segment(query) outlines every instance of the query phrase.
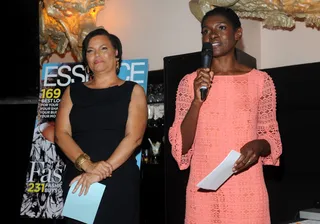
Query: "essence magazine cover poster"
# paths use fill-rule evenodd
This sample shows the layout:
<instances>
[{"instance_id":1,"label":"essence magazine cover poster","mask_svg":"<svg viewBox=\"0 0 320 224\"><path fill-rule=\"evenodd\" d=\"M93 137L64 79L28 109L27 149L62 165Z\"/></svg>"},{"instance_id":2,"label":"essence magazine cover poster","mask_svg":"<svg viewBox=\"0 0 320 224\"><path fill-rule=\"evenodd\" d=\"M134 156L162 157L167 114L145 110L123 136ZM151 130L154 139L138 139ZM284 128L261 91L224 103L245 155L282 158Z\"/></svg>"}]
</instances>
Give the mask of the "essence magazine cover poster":
<instances>
[{"instance_id":1,"label":"essence magazine cover poster","mask_svg":"<svg viewBox=\"0 0 320 224\"><path fill-rule=\"evenodd\" d=\"M54 142L54 130L56 113L63 93L67 86L75 82L83 82L88 81L88 75L86 75L83 65L78 63L49 63L43 64L40 82L40 89L37 112L29 159L28 169L26 175L26 182L20 211L20 215L25 217L45 219L59 219L63 218L61 214L63 207L63 193L61 188L62 182L62 176L65 169L65 165L62 159L62 152L56 150L56 146ZM134 81L139 84L147 91L148 59L136 59L132 60L122 60L119 77L124 80ZM138 166L140 167L141 159L141 152L136 157Z\"/></svg>"}]
</instances>

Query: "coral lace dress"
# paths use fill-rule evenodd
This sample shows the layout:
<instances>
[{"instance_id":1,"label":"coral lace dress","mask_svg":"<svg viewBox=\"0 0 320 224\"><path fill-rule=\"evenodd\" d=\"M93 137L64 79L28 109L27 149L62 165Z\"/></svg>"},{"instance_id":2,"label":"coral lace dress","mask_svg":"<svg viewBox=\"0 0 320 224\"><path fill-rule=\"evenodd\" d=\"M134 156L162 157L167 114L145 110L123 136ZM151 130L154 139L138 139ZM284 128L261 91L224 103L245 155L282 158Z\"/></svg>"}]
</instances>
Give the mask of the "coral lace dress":
<instances>
[{"instance_id":1,"label":"coral lace dress","mask_svg":"<svg viewBox=\"0 0 320 224\"><path fill-rule=\"evenodd\" d=\"M186 195L186 205L185 224L270 224L268 195L265 184L262 165L279 165L279 157L282 151L282 147L276 117L276 93L273 81L267 73L254 69L249 72L241 75L223 76L215 76L209 93L200 110L195 138L192 147L187 154L182 155L182 144L180 126L188 110L193 99L193 82L196 76L196 72L187 75L180 81L176 98L176 111L174 123L169 131L169 139L172 146L172 154L181 170L190 167L190 173ZM246 171L233 176L216 191L202 191L195 185L215 168L227 155L231 149L238 151L245 143L255 139L265 139L271 144L271 153L268 157L260 158L259 162Z\"/></svg>"}]
</instances>

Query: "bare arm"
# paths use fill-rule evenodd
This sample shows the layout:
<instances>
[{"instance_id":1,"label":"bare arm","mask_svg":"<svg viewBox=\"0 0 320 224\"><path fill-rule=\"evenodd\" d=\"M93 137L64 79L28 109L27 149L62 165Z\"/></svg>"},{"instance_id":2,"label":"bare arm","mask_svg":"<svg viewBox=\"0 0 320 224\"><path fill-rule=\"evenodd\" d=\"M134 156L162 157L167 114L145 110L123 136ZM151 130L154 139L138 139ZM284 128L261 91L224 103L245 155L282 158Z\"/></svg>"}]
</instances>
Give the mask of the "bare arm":
<instances>
[{"instance_id":1,"label":"bare arm","mask_svg":"<svg viewBox=\"0 0 320 224\"><path fill-rule=\"evenodd\" d=\"M59 106L56 117L55 130L55 141L66 156L73 162L80 156L83 152L73 139L72 137L71 126L69 118L69 115L73 105L70 96L70 87L68 86L64 92L64 93L59 104Z\"/></svg>"},{"instance_id":2,"label":"bare arm","mask_svg":"<svg viewBox=\"0 0 320 224\"><path fill-rule=\"evenodd\" d=\"M129 107L129 112L126 126L125 135L124 139L120 143L116 149L106 162L111 164L114 170L121 166L133 153L137 147L141 144L145 131L147 123L147 105L146 96L144 90L139 84L135 85L132 93L131 100Z\"/></svg>"}]
</instances>

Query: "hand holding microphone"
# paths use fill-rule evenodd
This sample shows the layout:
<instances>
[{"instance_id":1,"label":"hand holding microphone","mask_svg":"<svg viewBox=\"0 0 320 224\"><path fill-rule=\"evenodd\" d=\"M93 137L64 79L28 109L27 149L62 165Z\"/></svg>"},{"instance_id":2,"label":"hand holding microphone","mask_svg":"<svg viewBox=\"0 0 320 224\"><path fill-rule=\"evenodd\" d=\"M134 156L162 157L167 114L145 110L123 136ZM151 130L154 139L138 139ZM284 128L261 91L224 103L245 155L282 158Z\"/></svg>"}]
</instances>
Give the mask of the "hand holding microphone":
<instances>
[{"instance_id":1,"label":"hand holding microphone","mask_svg":"<svg viewBox=\"0 0 320 224\"><path fill-rule=\"evenodd\" d=\"M213 56L213 51L212 44L208 42L204 42L202 47L201 56L201 60L202 68L204 68L208 71L210 72L212 58ZM207 85L203 85L201 86L200 87L200 93L201 101L203 101L206 99L208 92L208 87ZM202 72L206 72L202 70L201 69L198 73L198 78L200 74L200 82L203 82L203 78L201 75ZM208 78L210 79L209 81L211 82L211 76Z\"/></svg>"}]
</instances>

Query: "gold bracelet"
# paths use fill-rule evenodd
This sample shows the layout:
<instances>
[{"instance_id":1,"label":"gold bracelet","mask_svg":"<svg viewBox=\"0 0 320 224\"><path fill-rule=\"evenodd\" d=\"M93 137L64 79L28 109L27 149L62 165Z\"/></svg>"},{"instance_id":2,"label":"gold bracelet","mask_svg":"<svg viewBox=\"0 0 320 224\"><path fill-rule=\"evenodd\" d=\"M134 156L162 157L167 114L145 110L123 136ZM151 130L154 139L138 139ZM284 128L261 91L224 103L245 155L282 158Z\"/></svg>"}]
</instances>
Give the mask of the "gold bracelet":
<instances>
[{"instance_id":1,"label":"gold bracelet","mask_svg":"<svg viewBox=\"0 0 320 224\"><path fill-rule=\"evenodd\" d=\"M85 153L82 154L76 159L74 164L76 168L80 171L83 171L82 167L81 167L84 162L89 160L90 162L90 157Z\"/></svg>"}]
</instances>

